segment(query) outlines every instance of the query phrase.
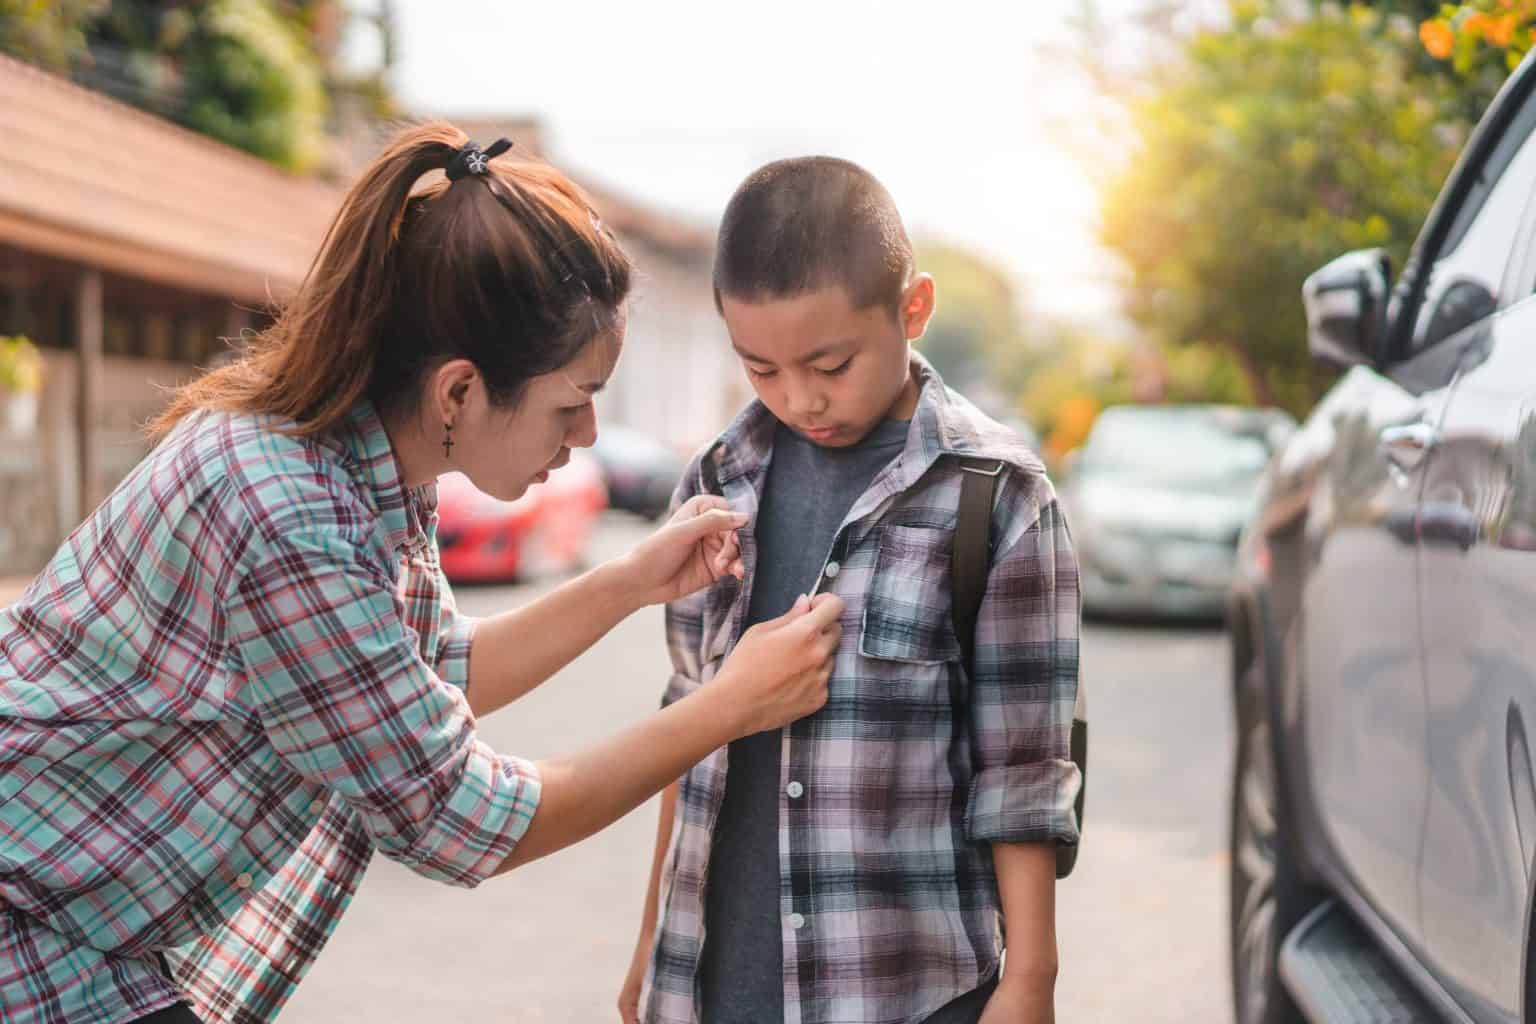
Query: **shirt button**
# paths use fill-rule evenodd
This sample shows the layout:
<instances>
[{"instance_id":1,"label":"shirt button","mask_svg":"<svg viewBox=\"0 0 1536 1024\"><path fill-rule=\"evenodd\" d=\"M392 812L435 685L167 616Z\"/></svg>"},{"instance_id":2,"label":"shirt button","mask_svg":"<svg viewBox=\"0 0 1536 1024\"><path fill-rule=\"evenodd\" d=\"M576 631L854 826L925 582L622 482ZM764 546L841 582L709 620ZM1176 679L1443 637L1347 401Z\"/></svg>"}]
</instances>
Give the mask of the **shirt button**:
<instances>
[{"instance_id":1,"label":"shirt button","mask_svg":"<svg viewBox=\"0 0 1536 1024\"><path fill-rule=\"evenodd\" d=\"M309 803L309 809L311 813L318 814L324 809L324 801L317 799Z\"/></svg>"},{"instance_id":2,"label":"shirt button","mask_svg":"<svg viewBox=\"0 0 1536 1024\"><path fill-rule=\"evenodd\" d=\"M242 872L236 877L236 886L241 889L248 889L252 885L253 877L250 873Z\"/></svg>"},{"instance_id":3,"label":"shirt button","mask_svg":"<svg viewBox=\"0 0 1536 1024\"><path fill-rule=\"evenodd\" d=\"M799 930L803 928L806 922L805 917L801 914L797 912L789 915L788 919L788 923L791 929L795 930Z\"/></svg>"},{"instance_id":4,"label":"shirt button","mask_svg":"<svg viewBox=\"0 0 1536 1024\"><path fill-rule=\"evenodd\" d=\"M830 579L837 577L840 571L840 564L835 561L829 561L825 567L824 572L824 576Z\"/></svg>"},{"instance_id":5,"label":"shirt button","mask_svg":"<svg viewBox=\"0 0 1536 1024\"><path fill-rule=\"evenodd\" d=\"M798 781L791 781L786 788L787 795L792 799L798 799L804 794L804 786Z\"/></svg>"}]
</instances>

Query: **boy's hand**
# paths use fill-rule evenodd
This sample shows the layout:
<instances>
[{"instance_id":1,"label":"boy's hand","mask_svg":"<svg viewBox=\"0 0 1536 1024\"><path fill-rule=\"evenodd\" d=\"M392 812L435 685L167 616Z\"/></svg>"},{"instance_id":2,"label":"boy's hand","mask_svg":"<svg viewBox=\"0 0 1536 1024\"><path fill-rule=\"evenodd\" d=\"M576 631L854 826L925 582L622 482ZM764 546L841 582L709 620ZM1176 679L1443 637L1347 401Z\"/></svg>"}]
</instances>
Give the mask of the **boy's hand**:
<instances>
[{"instance_id":1,"label":"boy's hand","mask_svg":"<svg viewBox=\"0 0 1536 1024\"><path fill-rule=\"evenodd\" d=\"M741 579L745 576L735 530L747 524L748 516L731 512L725 498L701 494L684 503L664 526L621 559L627 584L645 604L670 602L699 590L727 574Z\"/></svg>"},{"instance_id":2,"label":"boy's hand","mask_svg":"<svg viewBox=\"0 0 1536 1024\"><path fill-rule=\"evenodd\" d=\"M1053 987L1049 985L1031 985L1016 979L1010 980L1006 972L987 1004L977 1024L1054 1024L1054 1010Z\"/></svg>"},{"instance_id":3,"label":"boy's hand","mask_svg":"<svg viewBox=\"0 0 1536 1024\"><path fill-rule=\"evenodd\" d=\"M654 940L654 933L646 933L641 935L635 949L632 960L618 998L617 1005L621 1021L625 1024L639 1024L639 1006L644 977L652 951Z\"/></svg>"}]
</instances>

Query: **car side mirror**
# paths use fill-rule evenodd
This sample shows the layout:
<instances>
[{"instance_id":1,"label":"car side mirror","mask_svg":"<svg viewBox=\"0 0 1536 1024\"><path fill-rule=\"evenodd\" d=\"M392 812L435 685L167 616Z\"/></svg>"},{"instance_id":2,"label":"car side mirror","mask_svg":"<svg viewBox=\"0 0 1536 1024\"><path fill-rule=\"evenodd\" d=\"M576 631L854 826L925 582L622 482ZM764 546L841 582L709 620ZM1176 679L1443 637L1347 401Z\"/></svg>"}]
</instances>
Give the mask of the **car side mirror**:
<instances>
[{"instance_id":1,"label":"car side mirror","mask_svg":"<svg viewBox=\"0 0 1536 1024\"><path fill-rule=\"evenodd\" d=\"M1343 368L1359 365L1376 366L1380 360L1390 277L1390 261L1385 251L1378 248L1351 252L1332 261L1309 276L1303 286L1303 299L1308 323L1308 346L1312 357L1323 364Z\"/></svg>"}]
</instances>

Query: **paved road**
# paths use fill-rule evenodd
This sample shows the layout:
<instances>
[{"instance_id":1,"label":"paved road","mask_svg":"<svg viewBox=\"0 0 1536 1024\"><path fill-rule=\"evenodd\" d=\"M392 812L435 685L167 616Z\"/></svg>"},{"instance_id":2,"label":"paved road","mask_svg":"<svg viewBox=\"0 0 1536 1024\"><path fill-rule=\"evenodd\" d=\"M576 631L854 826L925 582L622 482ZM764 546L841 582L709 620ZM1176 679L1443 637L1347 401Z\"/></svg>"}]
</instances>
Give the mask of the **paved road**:
<instances>
[{"instance_id":1,"label":"paved road","mask_svg":"<svg viewBox=\"0 0 1536 1024\"><path fill-rule=\"evenodd\" d=\"M1223 1024L1230 1020L1225 945L1225 825L1231 730L1220 632L1093 625L1083 644L1092 724L1088 829L1077 873L1058 890L1061 967L1057 1004L1062 1023ZM586 844L467 892L430 883L379 857L328 948L282 1018L289 1024L389 1024L393 1022L608 1022L618 1019L611 1006L632 948L654 831L655 807L645 807ZM660 613L653 610L634 617L550 684L481 724L490 744L532 758L573 749L654 708L665 678ZM460 602L480 615L522 602L543 587L460 589ZM599 548L617 552L641 534L639 525L617 518L604 527Z\"/></svg>"}]
</instances>

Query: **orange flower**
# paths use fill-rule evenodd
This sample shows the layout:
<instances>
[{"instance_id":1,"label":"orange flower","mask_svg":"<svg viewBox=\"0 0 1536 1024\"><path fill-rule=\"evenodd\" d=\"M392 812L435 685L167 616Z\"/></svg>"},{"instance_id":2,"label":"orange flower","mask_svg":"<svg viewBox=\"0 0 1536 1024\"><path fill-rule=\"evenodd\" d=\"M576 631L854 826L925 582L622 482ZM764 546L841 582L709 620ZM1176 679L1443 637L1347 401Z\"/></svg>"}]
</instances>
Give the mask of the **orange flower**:
<instances>
[{"instance_id":1,"label":"orange flower","mask_svg":"<svg viewBox=\"0 0 1536 1024\"><path fill-rule=\"evenodd\" d=\"M1426 21L1421 24L1419 33L1421 41L1428 53L1437 59L1447 59L1453 51L1455 42L1455 34L1448 24L1440 19Z\"/></svg>"},{"instance_id":2,"label":"orange flower","mask_svg":"<svg viewBox=\"0 0 1536 1024\"><path fill-rule=\"evenodd\" d=\"M1490 43L1497 47L1504 48L1509 46L1517 25L1517 17L1513 14L1507 14L1492 20L1486 33L1486 37Z\"/></svg>"},{"instance_id":3,"label":"orange flower","mask_svg":"<svg viewBox=\"0 0 1536 1024\"><path fill-rule=\"evenodd\" d=\"M1460 26L1460 31L1474 40L1485 33L1491 25L1492 19L1487 15L1479 12L1475 12L1465 17Z\"/></svg>"}]
</instances>

